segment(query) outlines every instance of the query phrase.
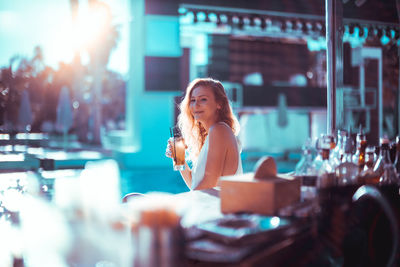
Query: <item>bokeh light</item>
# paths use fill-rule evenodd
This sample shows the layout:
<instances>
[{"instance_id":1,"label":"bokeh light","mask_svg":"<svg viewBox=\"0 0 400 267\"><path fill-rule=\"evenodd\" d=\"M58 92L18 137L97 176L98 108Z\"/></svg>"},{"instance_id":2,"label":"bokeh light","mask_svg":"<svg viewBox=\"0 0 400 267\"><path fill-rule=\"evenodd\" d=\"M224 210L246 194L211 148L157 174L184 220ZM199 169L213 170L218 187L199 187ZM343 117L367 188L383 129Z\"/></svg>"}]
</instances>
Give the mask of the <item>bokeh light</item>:
<instances>
[{"instance_id":1,"label":"bokeh light","mask_svg":"<svg viewBox=\"0 0 400 267\"><path fill-rule=\"evenodd\" d=\"M96 43L95 39L99 37L104 29L104 25L106 17L102 9L98 9L90 10L86 1L80 1L78 15L75 22L72 21L70 0L57 0L59 1L45 0L28 1L22 0L15 0L13 1L0 1L0 45L2 52L0 55L0 66L5 66L9 65L9 60L14 56L31 56L33 52L34 47L39 46L43 49L44 59L47 65L57 68L60 62L71 62L76 51L83 51ZM120 36L118 44L112 52L108 67L124 74L128 72L128 64L129 28L130 18L128 4L129 0L108 0L102 1L108 4L111 9L113 20L112 24L120 25ZM83 52L82 57L88 57Z\"/></svg>"}]
</instances>

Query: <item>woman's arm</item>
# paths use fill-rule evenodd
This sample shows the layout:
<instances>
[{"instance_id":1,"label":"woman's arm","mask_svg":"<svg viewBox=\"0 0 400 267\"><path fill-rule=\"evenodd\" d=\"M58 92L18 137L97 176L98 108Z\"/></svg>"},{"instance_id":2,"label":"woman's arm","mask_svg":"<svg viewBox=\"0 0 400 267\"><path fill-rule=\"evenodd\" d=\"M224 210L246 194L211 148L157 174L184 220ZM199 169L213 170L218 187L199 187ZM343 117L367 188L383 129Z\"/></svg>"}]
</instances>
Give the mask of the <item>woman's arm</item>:
<instances>
[{"instance_id":1,"label":"woman's arm","mask_svg":"<svg viewBox=\"0 0 400 267\"><path fill-rule=\"evenodd\" d=\"M186 161L185 162L185 169L181 171L180 172L181 175L186 185L191 189L192 181L192 177L191 170Z\"/></svg>"}]
</instances>

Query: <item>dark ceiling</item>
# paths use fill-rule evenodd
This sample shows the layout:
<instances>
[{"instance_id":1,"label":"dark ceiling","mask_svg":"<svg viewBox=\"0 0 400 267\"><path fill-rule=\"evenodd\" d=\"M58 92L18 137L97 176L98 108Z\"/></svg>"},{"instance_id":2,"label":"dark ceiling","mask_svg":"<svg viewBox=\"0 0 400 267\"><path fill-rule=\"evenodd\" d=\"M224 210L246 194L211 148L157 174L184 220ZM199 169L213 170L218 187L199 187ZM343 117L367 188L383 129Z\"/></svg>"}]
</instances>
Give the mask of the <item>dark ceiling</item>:
<instances>
[{"instance_id":1,"label":"dark ceiling","mask_svg":"<svg viewBox=\"0 0 400 267\"><path fill-rule=\"evenodd\" d=\"M325 0L146 0L146 14L160 14L177 15L179 4L189 4L215 6L224 7L250 9L257 10L274 11L294 13L325 16ZM399 23L399 19L396 6L396 0L367 0L359 7L355 4L356 0L348 0L343 6L343 18L356 19L394 23Z\"/></svg>"}]
</instances>

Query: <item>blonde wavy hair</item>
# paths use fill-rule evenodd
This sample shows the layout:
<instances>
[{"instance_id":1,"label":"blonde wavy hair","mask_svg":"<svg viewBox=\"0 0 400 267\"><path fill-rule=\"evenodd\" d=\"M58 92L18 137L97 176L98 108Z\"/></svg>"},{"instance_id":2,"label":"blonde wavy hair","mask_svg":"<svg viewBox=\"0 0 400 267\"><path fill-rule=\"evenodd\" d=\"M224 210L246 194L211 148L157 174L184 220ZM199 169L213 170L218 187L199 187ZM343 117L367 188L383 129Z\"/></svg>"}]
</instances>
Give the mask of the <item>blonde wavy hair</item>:
<instances>
[{"instance_id":1,"label":"blonde wavy hair","mask_svg":"<svg viewBox=\"0 0 400 267\"><path fill-rule=\"evenodd\" d=\"M188 147L189 159L195 162L198 156L208 134L202 124L195 120L190 110L190 100L194 89L200 86L207 87L211 89L214 95L217 105L218 103L221 107L218 112L218 122L225 122L232 130L235 136L237 136L240 130L240 126L236 117L233 113L223 85L218 81L211 78L197 78L190 83L186 89L185 95L179 106L180 112L178 119L178 126L180 129L184 138L185 142Z\"/></svg>"}]
</instances>

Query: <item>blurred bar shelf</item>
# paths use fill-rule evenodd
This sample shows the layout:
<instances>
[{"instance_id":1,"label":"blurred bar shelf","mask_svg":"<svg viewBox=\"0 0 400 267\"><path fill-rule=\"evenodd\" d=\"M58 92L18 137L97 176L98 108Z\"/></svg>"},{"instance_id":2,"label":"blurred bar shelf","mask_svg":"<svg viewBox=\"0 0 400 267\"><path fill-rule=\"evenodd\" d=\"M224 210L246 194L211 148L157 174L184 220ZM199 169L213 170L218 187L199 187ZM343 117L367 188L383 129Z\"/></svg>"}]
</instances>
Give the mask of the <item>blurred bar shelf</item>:
<instances>
[{"instance_id":1,"label":"blurred bar shelf","mask_svg":"<svg viewBox=\"0 0 400 267\"><path fill-rule=\"evenodd\" d=\"M40 160L37 158L31 155L22 153L9 153L5 154L4 153L0 154L0 171L23 170L37 170L40 166Z\"/></svg>"},{"instance_id":2,"label":"blurred bar shelf","mask_svg":"<svg viewBox=\"0 0 400 267\"><path fill-rule=\"evenodd\" d=\"M109 157L98 151L82 150L80 151L46 151L43 153L37 154L36 156L40 161L40 167L44 170L72 169L80 169L84 168L85 164L90 161L95 161L108 159Z\"/></svg>"},{"instance_id":3,"label":"blurred bar shelf","mask_svg":"<svg viewBox=\"0 0 400 267\"><path fill-rule=\"evenodd\" d=\"M41 168L45 170L72 169L83 169L86 163L90 161L95 161L108 159L112 158L111 151L92 146L84 145L74 140L74 136L69 136L67 139L63 140L53 138L49 139L47 135L35 134L22 135L17 134L16 138L12 138L7 134L0 134L0 166L0 170L8 171L17 170L37 170Z\"/></svg>"},{"instance_id":4,"label":"blurred bar shelf","mask_svg":"<svg viewBox=\"0 0 400 267\"><path fill-rule=\"evenodd\" d=\"M16 135L12 135L7 133L4 133L0 134L0 146L17 145L41 146L46 146L48 142L49 138L49 134L39 133L17 133Z\"/></svg>"},{"instance_id":5,"label":"blurred bar shelf","mask_svg":"<svg viewBox=\"0 0 400 267\"><path fill-rule=\"evenodd\" d=\"M33 147L46 147L59 148L63 149L66 145L69 148L81 148L84 146L78 142L76 135L68 135L65 137L59 134L37 133L18 133L14 135L7 133L0 133L0 146L20 146L18 145Z\"/></svg>"}]
</instances>

